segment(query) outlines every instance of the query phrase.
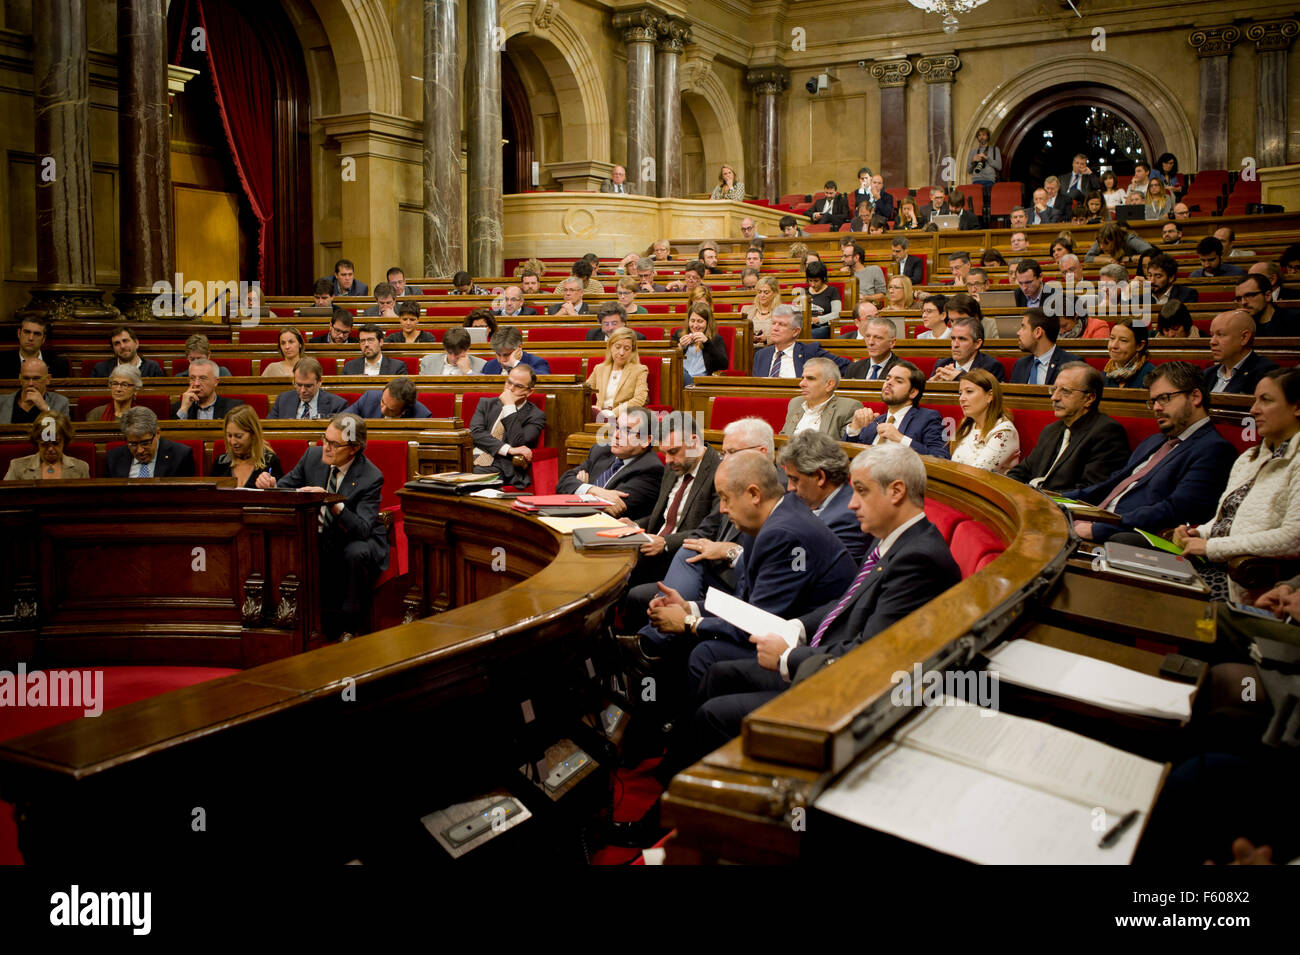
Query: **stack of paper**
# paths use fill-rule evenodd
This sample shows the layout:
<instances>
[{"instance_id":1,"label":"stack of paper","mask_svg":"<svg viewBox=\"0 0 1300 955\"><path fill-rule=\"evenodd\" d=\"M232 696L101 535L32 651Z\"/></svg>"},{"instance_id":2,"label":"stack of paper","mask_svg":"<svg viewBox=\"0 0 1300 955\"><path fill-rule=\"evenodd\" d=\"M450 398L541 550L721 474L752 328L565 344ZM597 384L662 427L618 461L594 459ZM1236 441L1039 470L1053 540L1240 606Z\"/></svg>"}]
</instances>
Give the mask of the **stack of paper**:
<instances>
[{"instance_id":1,"label":"stack of paper","mask_svg":"<svg viewBox=\"0 0 1300 955\"><path fill-rule=\"evenodd\" d=\"M571 517L539 516L538 520L555 530L562 533L571 534L574 529L583 527L602 528L624 526L618 520L607 514L601 513L582 517Z\"/></svg>"}]
</instances>

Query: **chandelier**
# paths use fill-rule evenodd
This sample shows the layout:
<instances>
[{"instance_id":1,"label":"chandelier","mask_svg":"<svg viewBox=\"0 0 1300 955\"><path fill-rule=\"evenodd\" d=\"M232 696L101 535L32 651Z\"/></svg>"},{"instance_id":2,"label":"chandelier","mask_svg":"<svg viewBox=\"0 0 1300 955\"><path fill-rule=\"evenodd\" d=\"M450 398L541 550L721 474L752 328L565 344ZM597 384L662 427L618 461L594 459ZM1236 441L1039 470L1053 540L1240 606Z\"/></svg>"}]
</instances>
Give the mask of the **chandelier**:
<instances>
[{"instance_id":1,"label":"chandelier","mask_svg":"<svg viewBox=\"0 0 1300 955\"><path fill-rule=\"evenodd\" d=\"M942 14L943 31L947 34L954 34L960 29L956 14L967 14L984 3L988 0L908 0L911 5L925 12Z\"/></svg>"}]
</instances>

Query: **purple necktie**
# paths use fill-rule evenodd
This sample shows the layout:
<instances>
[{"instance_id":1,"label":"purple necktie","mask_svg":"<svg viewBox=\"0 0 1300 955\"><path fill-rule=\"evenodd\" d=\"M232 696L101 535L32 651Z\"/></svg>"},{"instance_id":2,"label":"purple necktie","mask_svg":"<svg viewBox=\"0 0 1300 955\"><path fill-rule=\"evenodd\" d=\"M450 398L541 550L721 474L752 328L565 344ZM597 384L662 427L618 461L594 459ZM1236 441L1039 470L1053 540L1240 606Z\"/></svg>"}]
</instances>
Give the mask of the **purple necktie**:
<instances>
[{"instance_id":1,"label":"purple necktie","mask_svg":"<svg viewBox=\"0 0 1300 955\"><path fill-rule=\"evenodd\" d=\"M878 542L867 555L860 571L846 594L826 617L819 627L810 643L810 647L817 647L830 626L854 599L866 579L875 569L879 562L880 548Z\"/></svg>"}]
</instances>

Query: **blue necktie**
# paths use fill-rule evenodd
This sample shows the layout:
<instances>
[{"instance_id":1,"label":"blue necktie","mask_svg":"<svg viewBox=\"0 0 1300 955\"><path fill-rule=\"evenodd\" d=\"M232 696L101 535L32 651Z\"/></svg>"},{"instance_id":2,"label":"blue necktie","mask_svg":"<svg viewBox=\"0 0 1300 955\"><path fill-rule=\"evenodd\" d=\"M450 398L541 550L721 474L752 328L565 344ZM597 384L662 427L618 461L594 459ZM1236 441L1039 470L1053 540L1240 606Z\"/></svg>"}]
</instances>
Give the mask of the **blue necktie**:
<instances>
[{"instance_id":1,"label":"blue necktie","mask_svg":"<svg viewBox=\"0 0 1300 955\"><path fill-rule=\"evenodd\" d=\"M868 380L877 380L880 378L881 366L877 364L872 364Z\"/></svg>"},{"instance_id":2,"label":"blue necktie","mask_svg":"<svg viewBox=\"0 0 1300 955\"><path fill-rule=\"evenodd\" d=\"M1042 383L1041 372L1042 360L1036 357L1033 361L1033 368L1031 374L1031 379L1029 383L1037 385Z\"/></svg>"},{"instance_id":3,"label":"blue necktie","mask_svg":"<svg viewBox=\"0 0 1300 955\"><path fill-rule=\"evenodd\" d=\"M769 374L770 377L779 377L780 370L781 366L782 352L778 350L775 350Z\"/></svg>"},{"instance_id":4,"label":"blue necktie","mask_svg":"<svg viewBox=\"0 0 1300 955\"><path fill-rule=\"evenodd\" d=\"M593 484L604 489L608 486L608 481L621 469L625 462L621 459L615 459L614 463L599 475L597 479Z\"/></svg>"},{"instance_id":5,"label":"blue necktie","mask_svg":"<svg viewBox=\"0 0 1300 955\"><path fill-rule=\"evenodd\" d=\"M152 477L151 470L151 462L145 462L140 465L138 477L143 478L148 478Z\"/></svg>"}]
</instances>

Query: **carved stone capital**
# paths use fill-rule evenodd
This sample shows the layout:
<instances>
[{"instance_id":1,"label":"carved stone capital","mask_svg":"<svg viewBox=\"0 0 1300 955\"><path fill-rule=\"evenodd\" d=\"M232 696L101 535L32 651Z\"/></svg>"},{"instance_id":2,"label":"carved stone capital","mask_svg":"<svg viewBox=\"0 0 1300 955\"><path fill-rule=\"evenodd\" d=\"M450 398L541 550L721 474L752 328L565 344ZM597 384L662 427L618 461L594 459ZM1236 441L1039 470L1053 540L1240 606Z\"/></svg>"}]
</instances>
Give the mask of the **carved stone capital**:
<instances>
[{"instance_id":1,"label":"carved stone capital","mask_svg":"<svg viewBox=\"0 0 1300 955\"><path fill-rule=\"evenodd\" d=\"M622 38L626 43L645 42L653 42L657 40L664 17L658 12L647 6L633 10L616 13L612 21L615 29L621 31Z\"/></svg>"},{"instance_id":2,"label":"carved stone capital","mask_svg":"<svg viewBox=\"0 0 1300 955\"><path fill-rule=\"evenodd\" d=\"M1246 38L1255 43L1257 52L1288 50L1292 42L1300 32L1300 21L1293 19L1281 19L1277 20L1251 23L1245 27Z\"/></svg>"},{"instance_id":3,"label":"carved stone capital","mask_svg":"<svg viewBox=\"0 0 1300 955\"><path fill-rule=\"evenodd\" d=\"M1230 55L1232 46L1241 38L1241 29L1231 25L1206 27L1193 30L1188 36L1188 42L1197 52L1200 58Z\"/></svg>"},{"instance_id":4,"label":"carved stone capital","mask_svg":"<svg viewBox=\"0 0 1300 955\"><path fill-rule=\"evenodd\" d=\"M275 614L275 626L292 629L298 623L299 582L295 575L286 575L281 582L279 588L279 601Z\"/></svg>"},{"instance_id":5,"label":"carved stone capital","mask_svg":"<svg viewBox=\"0 0 1300 955\"><path fill-rule=\"evenodd\" d=\"M916 60L915 70L925 78L926 83L953 83L955 79L955 74L961 67L961 62L958 56L952 53L924 56Z\"/></svg>"},{"instance_id":6,"label":"carved stone capital","mask_svg":"<svg viewBox=\"0 0 1300 955\"><path fill-rule=\"evenodd\" d=\"M757 95L778 95L789 86L790 72L784 67L772 66L748 70L746 77L747 84L752 87Z\"/></svg>"},{"instance_id":7,"label":"carved stone capital","mask_svg":"<svg viewBox=\"0 0 1300 955\"><path fill-rule=\"evenodd\" d=\"M534 27L541 31L549 30L553 18L558 8L558 0L536 0L532 20Z\"/></svg>"},{"instance_id":8,"label":"carved stone capital","mask_svg":"<svg viewBox=\"0 0 1300 955\"><path fill-rule=\"evenodd\" d=\"M15 321L21 321L27 318L45 317L57 323L72 320L106 320L121 321L122 317L117 308L104 304L102 291L94 287L52 285L32 287L28 304L15 313ZM141 320L151 320L155 317L151 312Z\"/></svg>"},{"instance_id":9,"label":"carved stone capital","mask_svg":"<svg viewBox=\"0 0 1300 955\"><path fill-rule=\"evenodd\" d=\"M877 79L879 86L882 88L906 87L907 79L913 71L913 64L906 58L876 61L870 64L869 71L872 76Z\"/></svg>"},{"instance_id":10,"label":"carved stone capital","mask_svg":"<svg viewBox=\"0 0 1300 955\"><path fill-rule=\"evenodd\" d=\"M681 55L686 45L692 41L691 24L676 18L666 18L661 22L657 48L659 52L677 55Z\"/></svg>"},{"instance_id":11,"label":"carved stone capital","mask_svg":"<svg viewBox=\"0 0 1300 955\"><path fill-rule=\"evenodd\" d=\"M243 582L243 600L241 606L241 614L243 625L248 628L261 625L264 613L263 597L265 581L262 575L258 573L253 573Z\"/></svg>"}]
</instances>

